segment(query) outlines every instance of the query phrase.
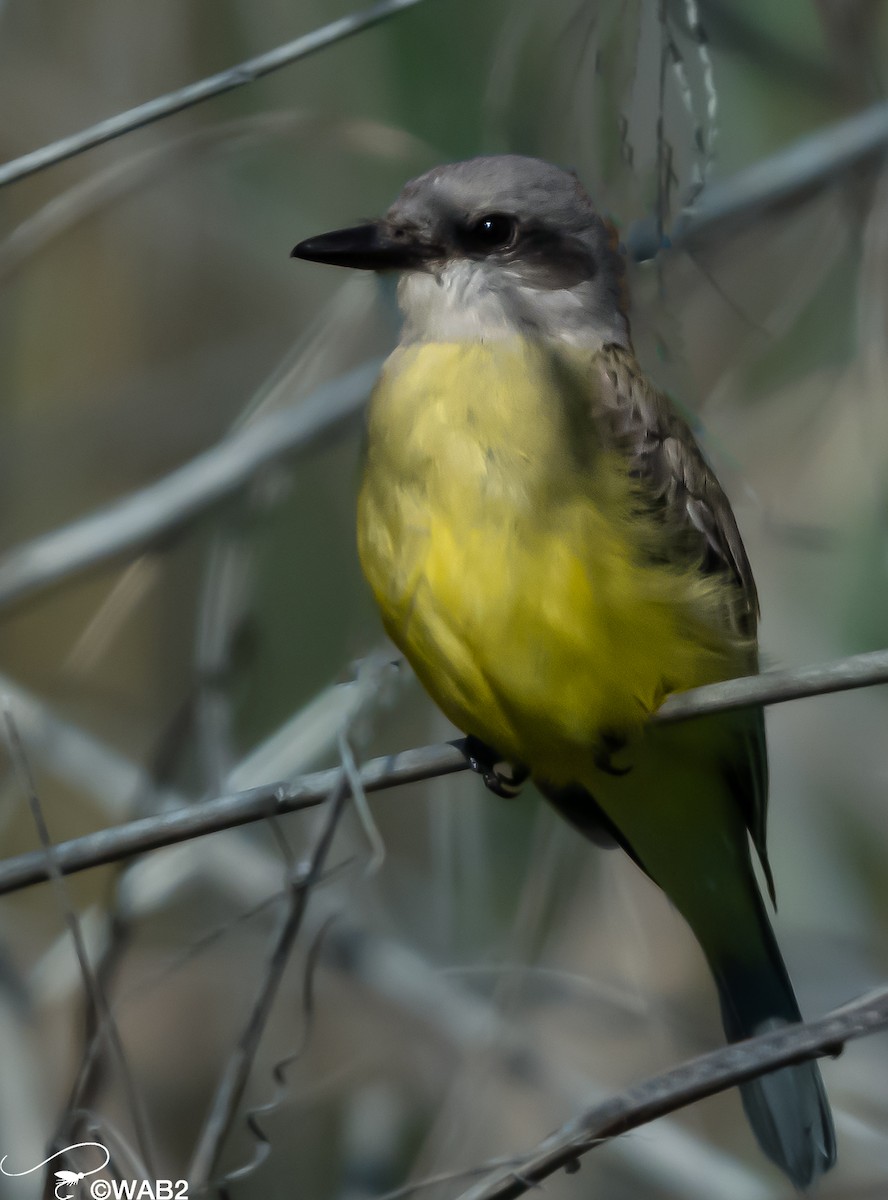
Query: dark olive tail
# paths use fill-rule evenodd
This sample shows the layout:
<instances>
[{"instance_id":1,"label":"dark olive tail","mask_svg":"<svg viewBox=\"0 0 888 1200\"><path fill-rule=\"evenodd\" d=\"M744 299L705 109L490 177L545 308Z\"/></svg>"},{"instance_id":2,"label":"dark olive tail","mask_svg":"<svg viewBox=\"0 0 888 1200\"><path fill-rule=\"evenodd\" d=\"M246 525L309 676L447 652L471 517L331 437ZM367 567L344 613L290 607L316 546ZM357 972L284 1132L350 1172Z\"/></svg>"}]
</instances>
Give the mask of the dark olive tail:
<instances>
[{"instance_id":1,"label":"dark olive tail","mask_svg":"<svg viewBox=\"0 0 888 1200\"><path fill-rule=\"evenodd\" d=\"M747 832L730 787L713 788L704 741L700 754L692 755L684 742L667 743L670 727L654 728L647 741L650 752L637 758L633 770L634 794L658 797L648 805L621 802L616 793L620 780L601 772L595 800L585 788L542 789L564 816L595 841L607 839L622 845L670 898L688 922L705 953L717 986L725 1032L732 1043L801 1019L799 1009L758 889L747 851ZM780 1069L739 1087L750 1125L764 1153L802 1190L810 1185L834 1164L836 1153L833 1125L818 1066L813 1062ZM756 844L764 856L763 816L749 818L758 832Z\"/></svg>"},{"instance_id":2,"label":"dark olive tail","mask_svg":"<svg viewBox=\"0 0 888 1200\"><path fill-rule=\"evenodd\" d=\"M789 1176L797 1188L805 1189L834 1164L836 1151L833 1123L818 1064L811 1062L780 1069L740 1086L745 1113L764 1153ZM797 1001L764 910L761 914L762 934L769 958L757 967L725 961L710 962L719 994L724 1030L729 1041L736 1041L801 1020Z\"/></svg>"}]
</instances>

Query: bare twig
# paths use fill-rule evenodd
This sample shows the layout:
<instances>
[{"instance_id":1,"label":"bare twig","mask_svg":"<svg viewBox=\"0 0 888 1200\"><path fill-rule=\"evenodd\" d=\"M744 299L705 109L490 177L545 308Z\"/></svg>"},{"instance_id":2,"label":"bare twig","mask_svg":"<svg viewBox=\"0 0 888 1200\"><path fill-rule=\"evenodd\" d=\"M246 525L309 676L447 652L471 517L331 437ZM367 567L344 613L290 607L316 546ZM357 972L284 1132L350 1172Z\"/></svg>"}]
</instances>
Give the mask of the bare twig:
<instances>
[{"instance_id":1,"label":"bare twig","mask_svg":"<svg viewBox=\"0 0 888 1200\"><path fill-rule=\"evenodd\" d=\"M142 104L0 166L0 187L23 178L113 139L256 80L330 45L360 32L421 2L421 0L381 0L369 8L349 15L233 67Z\"/></svg>"},{"instance_id":2,"label":"bare twig","mask_svg":"<svg viewBox=\"0 0 888 1200\"><path fill-rule=\"evenodd\" d=\"M10 605L77 572L99 564L127 550L138 548L177 527L245 485L261 467L301 450L342 429L360 409L378 375L379 361L373 361L322 387L298 405L266 416L244 427L158 481L69 524L39 536L0 557L0 608Z\"/></svg>"},{"instance_id":3,"label":"bare twig","mask_svg":"<svg viewBox=\"0 0 888 1200\"><path fill-rule=\"evenodd\" d=\"M688 241L709 230L714 225L749 216L827 183L854 167L862 161L883 151L888 143L888 101L883 101L796 141L718 184L707 187L677 220L672 235L673 244Z\"/></svg>"},{"instance_id":4,"label":"bare twig","mask_svg":"<svg viewBox=\"0 0 888 1200\"><path fill-rule=\"evenodd\" d=\"M309 860L296 864L290 872L287 909L247 1022L221 1080L195 1151L189 1175L191 1187L197 1194L207 1189L226 1137L234 1120L264 1030L296 938L301 928L311 890L324 867L338 824L349 798L349 791L345 770L336 770L334 787L329 797L329 809Z\"/></svg>"},{"instance_id":5,"label":"bare twig","mask_svg":"<svg viewBox=\"0 0 888 1200\"><path fill-rule=\"evenodd\" d=\"M664 17L666 22L664 30L669 54L669 61L677 90L692 127L692 141L695 153L692 175L691 196L698 194L703 185L704 174L702 163L706 161L706 135L704 126L698 115L693 88L688 74L686 62L676 39L668 23L668 18Z\"/></svg>"},{"instance_id":6,"label":"bare twig","mask_svg":"<svg viewBox=\"0 0 888 1200\"><path fill-rule=\"evenodd\" d=\"M658 183L658 203L656 216L635 221L627 231L625 241L628 256L635 261L645 261L655 258L664 245L676 247L690 246L725 225L749 219L769 208L801 197L828 184L867 160L883 152L888 144L888 101L884 101L802 138L720 182L705 186L677 216L667 239L662 232L662 183Z\"/></svg>"},{"instance_id":7,"label":"bare twig","mask_svg":"<svg viewBox=\"0 0 888 1200\"><path fill-rule=\"evenodd\" d=\"M80 1051L80 1063L58 1127L57 1141L67 1144L77 1139L80 1128L88 1128L107 1079L109 1065L103 1027L96 1014L91 1012L84 1031ZM112 996L116 979L133 940L135 922L133 909L122 899L135 861L131 859L121 863L104 917L105 935L93 968L97 984L104 999ZM156 814L170 799L158 789L174 776L177 762L188 739L193 722L193 701L186 697L169 720L152 755L148 774L152 784L144 790L133 792L129 798L130 815ZM108 999L109 1011L112 1020L117 1014Z\"/></svg>"},{"instance_id":8,"label":"bare twig","mask_svg":"<svg viewBox=\"0 0 888 1200\"><path fill-rule=\"evenodd\" d=\"M701 148L703 159L701 170L701 183L706 183L714 158L714 149L718 134L718 123L719 98L715 82L714 68L708 45L708 40L700 16L697 0L685 0L685 5L689 31L696 45L706 103L706 124L703 144Z\"/></svg>"},{"instance_id":9,"label":"bare twig","mask_svg":"<svg viewBox=\"0 0 888 1200\"><path fill-rule=\"evenodd\" d=\"M287 1077L288 1069L303 1056L308 1046L313 1027L315 1010L315 980L317 967L326 936L336 918L334 913L324 919L314 936L306 956L306 963L302 989L302 1032L297 1047L275 1062L271 1072L274 1088L271 1098L250 1108L245 1117L245 1122L254 1140L253 1153L248 1161L226 1173L219 1189L221 1195L227 1198L229 1185L249 1177L266 1161L272 1150L272 1141L261 1122L279 1110L289 1096Z\"/></svg>"},{"instance_id":10,"label":"bare twig","mask_svg":"<svg viewBox=\"0 0 888 1200\"><path fill-rule=\"evenodd\" d=\"M107 829L55 846L54 858L63 874L75 873L127 857L269 817L319 805L331 791L339 774L339 768L304 775L290 786L277 783L219 797L214 800ZM730 680L670 696L651 719L656 723L669 723L756 705L767 705L888 682L888 650L847 657L830 663ZM403 751L371 760L361 769L360 780L367 793L467 769L461 740ZM0 894L9 893L48 879L46 857L39 851L13 857L0 864Z\"/></svg>"},{"instance_id":11,"label":"bare twig","mask_svg":"<svg viewBox=\"0 0 888 1200\"><path fill-rule=\"evenodd\" d=\"M652 719L658 723L672 723L692 717L710 715L760 704L768 705L888 682L888 650L880 650L847 657L827 663L777 671L768 671L759 675L734 679L670 695Z\"/></svg>"},{"instance_id":12,"label":"bare twig","mask_svg":"<svg viewBox=\"0 0 888 1200\"><path fill-rule=\"evenodd\" d=\"M235 793L200 804L131 822L56 845L55 858L63 874L69 874L158 848L175 844L211 833L294 811L318 806L326 799L340 772L335 768L304 776L290 787L276 783ZM445 743L411 750L371 760L362 770L361 777L365 791L372 791L464 770L467 764L458 744ZM0 866L0 895L48 879L44 854L36 851L8 860Z\"/></svg>"},{"instance_id":13,"label":"bare twig","mask_svg":"<svg viewBox=\"0 0 888 1200\"><path fill-rule=\"evenodd\" d=\"M255 786L267 780L293 781L336 748L340 732L363 722L378 703L385 703L394 696L396 687L408 676L389 645L377 648L356 663L352 679L328 686L285 721L261 743L249 751L232 770L225 783L225 790L236 791Z\"/></svg>"},{"instance_id":14,"label":"bare twig","mask_svg":"<svg viewBox=\"0 0 888 1200\"><path fill-rule=\"evenodd\" d=\"M29 807L39 836L47 877L51 880L73 944L87 998L92 1010L91 1017L99 1041L106 1039L115 1057L121 1076L125 1095L142 1156L150 1168L155 1160L148 1118L130 1072L119 1031L110 1011L104 991L92 967L78 916L71 903L36 787L8 697L3 697L4 732L15 772L28 798Z\"/></svg>"},{"instance_id":15,"label":"bare twig","mask_svg":"<svg viewBox=\"0 0 888 1200\"><path fill-rule=\"evenodd\" d=\"M258 988L249 1019L221 1079L194 1154L191 1173L192 1186L199 1192L209 1185L244 1092L255 1057L297 936L303 927L311 892L320 881L346 801L352 800L362 820L371 829L376 831L366 806L363 784L348 738L348 723L340 726L338 739L341 767L331 791L321 825L308 858L294 864L282 835L282 847L287 865L287 908L263 979ZM254 1137L254 1149L248 1162L226 1176L218 1191L226 1196L228 1183L248 1176L261 1164L270 1144L258 1118L275 1110L286 1095L286 1067L301 1055L310 1035L313 1000L313 979L322 940L333 918L327 918L314 938L307 957L303 988L304 1026L302 1047L276 1062L273 1072L276 1088L271 1100L247 1112L246 1122ZM378 846L374 846L372 865L378 861Z\"/></svg>"},{"instance_id":16,"label":"bare twig","mask_svg":"<svg viewBox=\"0 0 888 1200\"><path fill-rule=\"evenodd\" d=\"M704 1098L757 1077L776 1068L818 1057L840 1053L845 1042L888 1028L888 988L865 996L817 1021L790 1026L711 1052L649 1079L604 1102L586 1110L542 1142L512 1170L494 1180L465 1191L459 1200L515 1200L562 1168L576 1169L579 1157L604 1141Z\"/></svg>"}]
</instances>

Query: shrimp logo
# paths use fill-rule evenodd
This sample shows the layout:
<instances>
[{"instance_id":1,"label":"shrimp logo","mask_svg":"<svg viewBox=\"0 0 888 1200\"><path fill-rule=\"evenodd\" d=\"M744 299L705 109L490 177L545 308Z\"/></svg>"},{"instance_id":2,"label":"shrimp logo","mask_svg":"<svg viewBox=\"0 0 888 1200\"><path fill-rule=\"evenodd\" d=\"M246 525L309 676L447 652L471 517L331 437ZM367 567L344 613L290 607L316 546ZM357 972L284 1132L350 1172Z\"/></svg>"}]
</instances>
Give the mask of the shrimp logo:
<instances>
[{"instance_id":1,"label":"shrimp logo","mask_svg":"<svg viewBox=\"0 0 888 1200\"><path fill-rule=\"evenodd\" d=\"M85 1142L75 1144L58 1151L34 1166L24 1171L13 1172L6 1170L5 1163L9 1155L5 1155L0 1161L0 1173L8 1177L24 1176L37 1171L53 1160L81 1148L96 1148L103 1152L105 1157L103 1162L88 1171L78 1172L63 1170L55 1172L56 1182L54 1186L54 1195L57 1200L73 1200L74 1194L72 1189L83 1179L104 1169L110 1161L110 1152L100 1143Z\"/></svg>"}]
</instances>

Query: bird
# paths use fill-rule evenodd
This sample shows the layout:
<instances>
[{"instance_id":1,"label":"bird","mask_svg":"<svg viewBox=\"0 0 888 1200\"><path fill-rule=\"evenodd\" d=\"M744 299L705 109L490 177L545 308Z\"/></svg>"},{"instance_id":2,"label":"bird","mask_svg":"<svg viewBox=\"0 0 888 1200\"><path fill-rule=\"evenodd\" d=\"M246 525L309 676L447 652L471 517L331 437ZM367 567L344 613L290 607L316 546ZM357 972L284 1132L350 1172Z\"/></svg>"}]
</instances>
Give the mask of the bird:
<instances>
[{"instance_id":1,"label":"bird","mask_svg":"<svg viewBox=\"0 0 888 1200\"><path fill-rule=\"evenodd\" d=\"M357 516L358 555L388 633L444 714L465 733L468 761L495 793L514 794L527 777L570 823L594 842L622 847L667 896L695 934L715 982L725 1035L731 1043L802 1019L756 878L753 849L774 903L774 884L766 846L768 763L762 709L746 709L667 725L648 720L671 693L758 671L758 599L751 566L729 501L682 414L646 375L633 352L625 262L615 226L600 213L575 173L536 158L499 154L441 165L408 182L382 218L302 240L291 253L300 260L396 275L402 332L370 396ZM762 1151L802 1190L836 1161L835 1133L819 1067L806 1061L741 1084L741 1101Z\"/></svg>"}]
</instances>

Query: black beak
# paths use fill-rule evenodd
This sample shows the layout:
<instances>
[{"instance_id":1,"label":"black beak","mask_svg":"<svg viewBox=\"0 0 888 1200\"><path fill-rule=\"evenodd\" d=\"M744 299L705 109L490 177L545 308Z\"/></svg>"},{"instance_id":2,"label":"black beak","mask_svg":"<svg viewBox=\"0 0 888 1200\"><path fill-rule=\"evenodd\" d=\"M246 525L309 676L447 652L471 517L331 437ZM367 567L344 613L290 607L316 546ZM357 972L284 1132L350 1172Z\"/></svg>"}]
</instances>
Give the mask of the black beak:
<instances>
[{"instance_id":1,"label":"black beak","mask_svg":"<svg viewBox=\"0 0 888 1200\"><path fill-rule=\"evenodd\" d=\"M370 223L309 238L299 243L291 252L291 256L309 261L366 270L382 271L401 270L420 266L429 256L428 251L404 231L390 232L383 224Z\"/></svg>"}]
</instances>

